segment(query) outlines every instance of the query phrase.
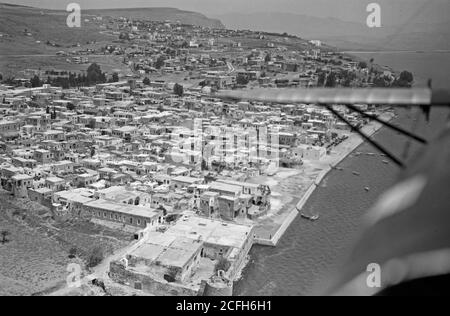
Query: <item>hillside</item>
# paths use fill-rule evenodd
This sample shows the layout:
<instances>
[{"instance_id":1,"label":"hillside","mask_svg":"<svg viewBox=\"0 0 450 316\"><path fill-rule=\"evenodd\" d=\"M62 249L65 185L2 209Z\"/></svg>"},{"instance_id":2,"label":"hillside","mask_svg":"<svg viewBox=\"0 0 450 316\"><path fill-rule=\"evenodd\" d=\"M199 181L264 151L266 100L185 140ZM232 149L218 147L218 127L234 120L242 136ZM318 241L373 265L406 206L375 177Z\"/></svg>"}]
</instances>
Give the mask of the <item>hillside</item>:
<instances>
[{"instance_id":1,"label":"hillside","mask_svg":"<svg viewBox=\"0 0 450 316\"><path fill-rule=\"evenodd\" d=\"M195 12L181 10L173 8L164 8L141 8L119 9L96 9L83 11L88 14L117 17L125 17L133 19L144 19L154 21L165 21L178 22L185 24L214 28L224 28L224 26L219 19L211 19L202 14Z\"/></svg>"},{"instance_id":2,"label":"hillside","mask_svg":"<svg viewBox=\"0 0 450 316\"><path fill-rule=\"evenodd\" d=\"M24 54L34 54L51 53L60 49L43 44L47 41L60 44L63 48L78 44L83 45L91 41L99 42L111 39L108 35L101 33L102 29L99 23L92 21L91 16L118 16L159 21L167 20L207 27L224 28L220 21L210 19L203 15L198 13L169 8L114 9L96 10L90 10L82 11L82 28L69 28L66 23L68 12L61 10L52 10L6 4L0 3L0 33L1 55Z\"/></svg>"},{"instance_id":3,"label":"hillside","mask_svg":"<svg viewBox=\"0 0 450 316\"><path fill-rule=\"evenodd\" d=\"M82 28L69 28L66 23L68 13L65 11L56 11L20 6L12 6L8 4L0 4L0 33L3 34L2 39L2 47L1 51L2 55L17 54L27 54L40 53L43 49L37 45L36 41L46 42L48 40L64 45L72 45L78 43L83 44L89 41L100 41L107 38L101 34L99 26L93 23L84 23Z\"/></svg>"}]
</instances>

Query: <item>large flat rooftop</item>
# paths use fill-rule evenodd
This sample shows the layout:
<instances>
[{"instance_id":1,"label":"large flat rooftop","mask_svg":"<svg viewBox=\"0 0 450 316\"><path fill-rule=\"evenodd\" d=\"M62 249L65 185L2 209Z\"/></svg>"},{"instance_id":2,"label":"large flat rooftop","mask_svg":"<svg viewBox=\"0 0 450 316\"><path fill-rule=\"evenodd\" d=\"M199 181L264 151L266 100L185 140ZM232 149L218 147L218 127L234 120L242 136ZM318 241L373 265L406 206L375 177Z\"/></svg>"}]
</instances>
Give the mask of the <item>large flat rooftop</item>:
<instances>
[{"instance_id":1,"label":"large flat rooftop","mask_svg":"<svg viewBox=\"0 0 450 316\"><path fill-rule=\"evenodd\" d=\"M90 202L86 203L85 206L103 210L107 211L111 211L115 212L122 213L134 216L139 216L149 218L159 216L160 212L162 215L162 211L157 210L147 207L137 206L121 203L116 203L100 199Z\"/></svg>"}]
</instances>

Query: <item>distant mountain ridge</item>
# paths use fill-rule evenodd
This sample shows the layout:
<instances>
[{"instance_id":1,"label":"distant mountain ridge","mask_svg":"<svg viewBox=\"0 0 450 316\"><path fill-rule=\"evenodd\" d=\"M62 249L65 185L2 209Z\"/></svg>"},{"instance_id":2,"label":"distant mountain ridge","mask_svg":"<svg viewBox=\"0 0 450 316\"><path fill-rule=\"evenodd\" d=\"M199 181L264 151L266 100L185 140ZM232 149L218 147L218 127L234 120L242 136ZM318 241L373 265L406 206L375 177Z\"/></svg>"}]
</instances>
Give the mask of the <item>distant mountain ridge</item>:
<instances>
[{"instance_id":1,"label":"distant mountain ridge","mask_svg":"<svg viewBox=\"0 0 450 316\"><path fill-rule=\"evenodd\" d=\"M435 23L431 19L427 24L421 21L416 23L412 22L402 26L394 25L384 25L380 28L368 28L364 21L360 23L345 21L334 18L323 18L291 13L267 12L269 13L253 13L249 14L235 13L214 16L225 24L227 28L236 29L247 29L260 31L285 32L308 39L319 39L329 44L343 49L366 50L450 50L450 21L439 21Z\"/></svg>"}]
</instances>

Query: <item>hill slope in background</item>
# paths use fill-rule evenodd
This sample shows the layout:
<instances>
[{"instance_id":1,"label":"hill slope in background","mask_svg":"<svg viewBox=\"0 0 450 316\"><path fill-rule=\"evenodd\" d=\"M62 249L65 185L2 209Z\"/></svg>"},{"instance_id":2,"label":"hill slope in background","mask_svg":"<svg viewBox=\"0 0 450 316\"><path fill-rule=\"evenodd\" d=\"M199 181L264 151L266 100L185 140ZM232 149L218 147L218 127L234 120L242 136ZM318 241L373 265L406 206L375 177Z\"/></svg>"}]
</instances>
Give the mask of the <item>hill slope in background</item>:
<instances>
[{"instance_id":1,"label":"hill slope in background","mask_svg":"<svg viewBox=\"0 0 450 316\"><path fill-rule=\"evenodd\" d=\"M223 22L230 29L247 29L278 32L285 32L310 39L320 39L331 45L346 49L381 50L443 50L450 49L450 21L439 21L434 23L432 19L426 23L421 19L400 25L384 25L380 28L368 28L363 20L361 23L344 21L333 18L323 18L297 14L272 12L274 13L258 13L246 14L234 13L214 16Z\"/></svg>"},{"instance_id":2,"label":"hill slope in background","mask_svg":"<svg viewBox=\"0 0 450 316\"><path fill-rule=\"evenodd\" d=\"M224 28L224 26L219 19L211 19L204 15L196 12L186 11L173 8L164 8L141 8L119 9L97 9L87 10L83 11L89 14L117 17L126 17L132 19L145 19L155 21L165 21L178 22L185 24L214 28Z\"/></svg>"},{"instance_id":3,"label":"hill slope in background","mask_svg":"<svg viewBox=\"0 0 450 316\"><path fill-rule=\"evenodd\" d=\"M13 6L6 4L0 4L0 33L8 35L12 37L13 43L20 42L33 42L37 40L44 41L48 40L64 44L84 43L88 41L96 41L104 39L106 37L99 33L100 29L97 25L89 23L85 23L82 28L69 28L66 23L68 12L64 11L56 11L20 6ZM6 54L7 51L12 49L11 45L5 45L2 48L2 54ZM27 37L26 33L31 33Z\"/></svg>"},{"instance_id":4,"label":"hill slope in background","mask_svg":"<svg viewBox=\"0 0 450 316\"><path fill-rule=\"evenodd\" d=\"M65 22L69 13L63 10L53 10L0 3L0 34L5 35L0 38L0 55L43 54L50 54L54 52L77 44L84 45L90 42L99 42L111 40L110 36L101 32L100 24L92 21L91 16L97 16L128 17L132 19L143 19L157 21L164 21L168 20L181 23L214 28L224 28L223 24L218 20L210 19L202 14L169 8L110 9L82 10L81 28L69 28ZM48 41L59 44L61 47L54 47L43 44Z\"/></svg>"}]
</instances>

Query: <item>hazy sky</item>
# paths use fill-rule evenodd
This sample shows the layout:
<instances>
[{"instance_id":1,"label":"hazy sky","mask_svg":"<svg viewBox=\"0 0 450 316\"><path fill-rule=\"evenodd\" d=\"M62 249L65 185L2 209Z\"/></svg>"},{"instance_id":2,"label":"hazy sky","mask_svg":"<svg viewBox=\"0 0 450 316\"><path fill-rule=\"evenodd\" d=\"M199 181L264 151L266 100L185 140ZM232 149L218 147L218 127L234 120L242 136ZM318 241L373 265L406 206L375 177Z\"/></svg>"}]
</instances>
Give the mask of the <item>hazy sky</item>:
<instances>
[{"instance_id":1,"label":"hazy sky","mask_svg":"<svg viewBox=\"0 0 450 316\"><path fill-rule=\"evenodd\" d=\"M267 12L283 12L303 14L321 17L333 17L349 21L364 21L367 15L365 9L368 3L376 2L380 4L386 21L396 22L400 23L406 20L420 12L426 11L424 20L431 18L435 20L449 19L450 11L442 9L442 3L450 4L450 0L0 0L5 2L54 9L65 9L68 3L75 2L79 3L82 9L103 8L148 7L171 7L200 12L209 15L217 15L235 12L244 13Z\"/></svg>"}]
</instances>

